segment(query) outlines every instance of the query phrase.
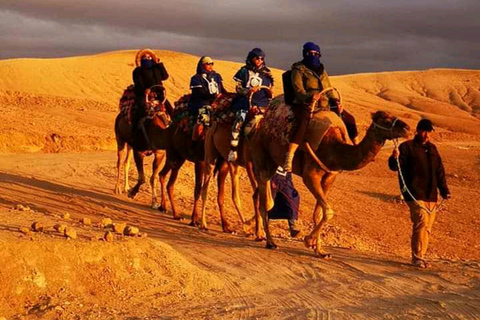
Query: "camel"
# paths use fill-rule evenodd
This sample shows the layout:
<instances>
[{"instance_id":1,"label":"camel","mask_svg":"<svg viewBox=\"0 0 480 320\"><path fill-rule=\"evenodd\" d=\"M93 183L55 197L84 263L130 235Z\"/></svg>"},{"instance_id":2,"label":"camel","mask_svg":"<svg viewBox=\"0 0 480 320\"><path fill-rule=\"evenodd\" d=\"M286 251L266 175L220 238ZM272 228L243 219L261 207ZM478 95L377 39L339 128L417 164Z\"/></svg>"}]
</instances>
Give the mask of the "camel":
<instances>
[{"instance_id":1,"label":"camel","mask_svg":"<svg viewBox=\"0 0 480 320\"><path fill-rule=\"evenodd\" d=\"M174 187L179 171L187 159L195 164L195 176L194 203L192 212L190 225L194 226L198 225L200 215L198 211L198 201L200 197L205 169L204 152L204 138L197 141L192 141L192 135L178 127L175 128L171 138L171 142L167 148L167 158L164 166L160 173L159 177L161 188L162 202L159 208L160 211L166 211L166 198L164 195L165 189L164 187L167 174L171 171L170 177L167 186L167 192L171 205L173 219L180 220L181 216L176 209L174 197ZM218 173L218 188L217 203L219 207L223 232L230 233L235 233L225 218L224 209L224 202L225 180L228 173L228 167L226 163L223 159L217 159L216 166ZM177 126L173 123L172 127Z\"/></svg>"},{"instance_id":2,"label":"camel","mask_svg":"<svg viewBox=\"0 0 480 320\"><path fill-rule=\"evenodd\" d=\"M306 139L310 143L304 143L303 147L296 152L293 164L293 173L302 177L304 183L317 201L313 212L314 228L311 233L304 238L305 247L312 247L317 255L324 258L332 257L321 249L320 229L333 217L334 213L326 198L327 194L340 171L345 171L359 170L372 161L381 149L387 139L395 139L408 136L409 127L405 122L392 116L386 112L378 111L372 114L372 123L369 127L363 140L357 145L348 144L344 128L330 126L318 141L309 141L308 135L314 133L317 123L315 119L319 120L325 113L334 114L329 111L314 114L307 133ZM280 143L269 134L264 123L255 131L250 142L251 153L255 169L255 175L259 186L261 218L267 239L266 247L270 249L278 248L269 232L267 211L273 206L270 187L270 180L275 173L279 165L283 164L285 154L289 143ZM283 95L275 98L283 101ZM319 145L313 149L311 145Z\"/></svg>"},{"instance_id":3,"label":"camel","mask_svg":"<svg viewBox=\"0 0 480 320\"><path fill-rule=\"evenodd\" d=\"M234 162L228 162L228 165L232 180L232 198L237 212L243 225L244 230L248 235L254 218L256 221L256 241L260 241L265 240L262 226L259 222L258 193L258 188L253 168L253 163L250 154L249 139L241 139L238 149L238 159ZM204 183L202 189L202 200L201 225L201 229L207 229L206 212L206 201L208 194L208 188L209 182L214 172L214 164L216 159L220 158L227 159L231 148L230 143L231 138L232 124L228 124L214 120L211 127L206 133L205 144L205 170ZM239 192L239 166L245 167L253 192L253 198L255 214L252 219L246 220L241 211L241 204ZM260 88L269 90L270 97L274 96L270 87L261 86ZM250 105L253 92L252 91L249 96Z\"/></svg>"},{"instance_id":4,"label":"camel","mask_svg":"<svg viewBox=\"0 0 480 320\"><path fill-rule=\"evenodd\" d=\"M152 150L136 150L132 145L132 126L123 112L118 113L115 122L115 133L117 145L117 179L115 187L115 193L119 194L123 192L127 193L130 198L134 198L137 194L140 188L146 182L143 165L144 157L151 152L154 156L152 175L150 179L150 183L152 190L152 208L158 208L159 206L157 199L157 177L161 168L160 166L165 154L164 150L169 142L170 132L169 126L171 121L163 108L153 109L148 117L149 121L142 120L142 124L144 133L148 138ZM138 180L136 185L131 190L129 187L128 174L132 153L134 158L138 173ZM164 88L160 86L154 86L158 88L152 88L152 95L159 94L158 101L146 98L146 102L161 106L166 102L166 92ZM121 187L121 168L124 164L124 180L123 191Z\"/></svg>"}]
</instances>

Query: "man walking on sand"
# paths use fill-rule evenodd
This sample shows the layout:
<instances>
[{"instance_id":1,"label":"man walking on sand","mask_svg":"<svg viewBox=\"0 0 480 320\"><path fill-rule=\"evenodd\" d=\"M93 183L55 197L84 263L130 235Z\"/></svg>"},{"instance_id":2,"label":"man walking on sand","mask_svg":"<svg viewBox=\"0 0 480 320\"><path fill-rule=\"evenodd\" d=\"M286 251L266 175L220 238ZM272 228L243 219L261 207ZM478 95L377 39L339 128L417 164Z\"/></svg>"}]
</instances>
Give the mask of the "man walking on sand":
<instances>
[{"instance_id":1,"label":"man walking on sand","mask_svg":"<svg viewBox=\"0 0 480 320\"><path fill-rule=\"evenodd\" d=\"M406 141L399 146L399 150L395 149L388 160L389 168L394 171L399 171L400 188L407 204L410 210L410 215L413 226L411 242L412 258L412 264L423 269L429 266L424 257L427 250L430 235L435 218L437 207L437 187L443 199L450 199L451 195L446 182L444 167L438 151L435 145L430 142L430 134L434 129L431 121L427 119L423 119L418 122L415 136L413 140Z\"/></svg>"}]
</instances>

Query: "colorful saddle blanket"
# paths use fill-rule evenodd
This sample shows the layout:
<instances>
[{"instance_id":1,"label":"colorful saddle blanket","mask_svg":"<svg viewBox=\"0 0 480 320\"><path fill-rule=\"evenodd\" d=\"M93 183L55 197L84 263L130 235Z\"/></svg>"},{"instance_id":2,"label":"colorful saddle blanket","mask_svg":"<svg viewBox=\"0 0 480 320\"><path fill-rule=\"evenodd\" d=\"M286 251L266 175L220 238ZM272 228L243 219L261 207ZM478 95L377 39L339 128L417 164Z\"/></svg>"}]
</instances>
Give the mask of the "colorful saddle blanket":
<instances>
[{"instance_id":1,"label":"colorful saddle blanket","mask_svg":"<svg viewBox=\"0 0 480 320\"><path fill-rule=\"evenodd\" d=\"M135 105L136 97L134 89L134 85L129 85L124 91L120 99L119 104L119 112L126 118L128 123L131 124L132 122L132 111Z\"/></svg>"},{"instance_id":2,"label":"colorful saddle blanket","mask_svg":"<svg viewBox=\"0 0 480 320\"><path fill-rule=\"evenodd\" d=\"M185 132L191 134L193 130L193 127L195 123L195 118L190 115L188 105L192 94L188 94L182 96L178 101L174 102L175 108L174 108L172 120L177 126L179 128Z\"/></svg>"},{"instance_id":3,"label":"colorful saddle blanket","mask_svg":"<svg viewBox=\"0 0 480 320\"><path fill-rule=\"evenodd\" d=\"M214 110L212 116L213 121L227 125L233 125L235 118L235 112L231 106L234 99L236 95L235 93L225 93L218 96L212 104L212 109ZM255 116L263 113L263 110L253 105L249 110L246 117L246 121L247 123L252 120Z\"/></svg>"},{"instance_id":4,"label":"colorful saddle blanket","mask_svg":"<svg viewBox=\"0 0 480 320\"><path fill-rule=\"evenodd\" d=\"M291 140L298 125L295 120L295 116L290 106L285 103L283 95L279 95L271 101L262 122L262 129L265 134L283 145L287 145ZM313 150L317 149L326 133L332 126L340 129L343 138L347 143L351 144L345 125L341 118L333 112L329 111L321 111L314 114L309 123L305 138L309 143Z\"/></svg>"}]
</instances>

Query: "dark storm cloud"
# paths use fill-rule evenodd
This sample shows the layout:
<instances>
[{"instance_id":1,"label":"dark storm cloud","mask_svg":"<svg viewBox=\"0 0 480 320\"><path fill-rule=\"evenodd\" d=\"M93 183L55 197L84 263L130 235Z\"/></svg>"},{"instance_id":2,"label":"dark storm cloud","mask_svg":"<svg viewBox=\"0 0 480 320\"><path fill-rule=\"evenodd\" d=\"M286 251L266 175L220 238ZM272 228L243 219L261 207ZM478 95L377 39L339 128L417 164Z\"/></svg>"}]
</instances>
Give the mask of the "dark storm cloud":
<instances>
[{"instance_id":1,"label":"dark storm cloud","mask_svg":"<svg viewBox=\"0 0 480 320\"><path fill-rule=\"evenodd\" d=\"M322 1L286 1L282 0L232 1L140 0L136 2L118 1L28 0L17 1L4 1L0 3L0 15L1 39L0 58L24 56L54 56L143 47L144 46L189 52L199 55L209 54L221 59L243 60L249 49L258 45L266 50L268 62L273 66L285 68L292 62L300 58L301 46L305 41L312 40L320 44L329 71L333 74L372 71L419 69L435 67L480 68L480 45L477 39L480 28L480 19L476 18L480 8L479 0L446 1L428 0L387 2L377 1L337 0L326 3Z\"/></svg>"}]
</instances>

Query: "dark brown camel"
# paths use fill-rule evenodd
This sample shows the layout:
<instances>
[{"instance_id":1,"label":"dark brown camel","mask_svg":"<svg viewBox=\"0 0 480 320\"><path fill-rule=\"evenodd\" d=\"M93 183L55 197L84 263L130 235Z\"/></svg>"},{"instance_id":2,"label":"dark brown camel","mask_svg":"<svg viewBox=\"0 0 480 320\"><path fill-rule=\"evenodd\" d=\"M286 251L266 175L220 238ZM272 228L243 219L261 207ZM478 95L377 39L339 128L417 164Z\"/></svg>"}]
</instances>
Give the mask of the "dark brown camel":
<instances>
[{"instance_id":1,"label":"dark brown camel","mask_svg":"<svg viewBox=\"0 0 480 320\"><path fill-rule=\"evenodd\" d=\"M195 164L195 176L194 203L192 212L190 225L199 225L200 215L198 211L198 201L200 197L203 181L205 167L204 154L204 139L202 138L197 141L192 141L192 135L173 124L172 127L176 127L173 131L170 144L167 148L167 157L165 165L160 174L160 181L162 198L162 202L159 210L166 211L166 198L164 195L165 188L164 187L167 174L171 170L171 174L167 186L167 193L171 204L173 219L182 219L176 208L174 197L174 186L180 169L187 159ZM217 201L219 208L222 224L222 230L227 233L232 233L233 231L224 214L224 202L225 180L228 173L228 165L222 159L218 159L216 164L218 171L218 190Z\"/></svg>"},{"instance_id":2,"label":"dark brown camel","mask_svg":"<svg viewBox=\"0 0 480 320\"><path fill-rule=\"evenodd\" d=\"M149 111L148 119L143 119L141 126L143 126L142 132L148 137L148 142L152 150L138 150L132 147L132 127L123 113L119 113L116 118L115 123L115 133L117 144L117 180L115 188L115 193L121 193L122 191L120 184L121 170L122 162L125 166L125 182L123 191L128 192L129 197L134 198L146 180L143 167L144 157L149 153L153 153L154 157L152 175L150 180L150 184L152 189L152 208L158 208L157 193L158 182L157 177L161 169L160 165L165 154L165 149L169 141L169 131L168 127L171 121L163 108L155 109ZM128 174L132 152L132 149L138 173L138 182L133 188L129 190L128 179ZM165 104L166 98L166 93L164 88L160 87L159 91L163 93L157 99L159 105ZM150 101L155 105L157 101ZM148 96L145 101L149 102Z\"/></svg>"},{"instance_id":3,"label":"dark brown camel","mask_svg":"<svg viewBox=\"0 0 480 320\"><path fill-rule=\"evenodd\" d=\"M330 127L315 150L298 150L295 156L293 166L293 173L302 177L304 183L317 200L313 215L315 225L313 231L304 238L305 246L314 248L315 253L327 259L331 256L324 253L321 248L320 231L323 225L332 218L334 213L326 199L327 193L339 172L345 170L349 171L361 169L373 160L381 149L387 139L394 139L407 136L409 128L406 123L382 111L378 111L372 114L372 123L368 129L364 138L359 144L355 146L346 143L344 132L337 127ZM277 248L269 232L267 211L273 206L270 189L270 180L275 173L278 166L282 164L287 150L287 144L280 143L267 134L265 126L260 126L255 132L251 142L252 157L255 167L256 178L259 184L261 217L267 237L267 248ZM311 126L308 133L313 132Z\"/></svg>"}]
</instances>

